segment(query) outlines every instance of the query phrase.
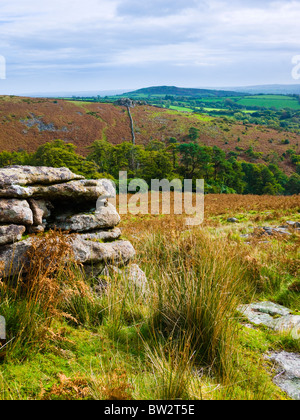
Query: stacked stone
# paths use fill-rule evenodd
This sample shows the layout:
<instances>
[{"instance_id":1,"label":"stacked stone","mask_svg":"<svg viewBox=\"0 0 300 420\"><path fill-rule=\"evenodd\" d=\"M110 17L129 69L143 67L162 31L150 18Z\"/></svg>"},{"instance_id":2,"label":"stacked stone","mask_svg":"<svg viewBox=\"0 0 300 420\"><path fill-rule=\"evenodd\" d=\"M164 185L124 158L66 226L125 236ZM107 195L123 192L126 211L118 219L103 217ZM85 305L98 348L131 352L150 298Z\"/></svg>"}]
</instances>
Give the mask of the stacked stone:
<instances>
[{"instance_id":1,"label":"stacked stone","mask_svg":"<svg viewBox=\"0 0 300 420\"><path fill-rule=\"evenodd\" d=\"M115 190L111 181L105 179L97 180L88 180L81 176L76 175L66 168L58 168L19 166L11 166L0 169L0 256L1 278L17 274L25 262L25 257L37 234L56 228L66 232L69 237L76 261L84 265L88 272L92 268L98 271L107 265L126 265L135 255L134 247L127 241L119 240L121 233L120 229L116 227L121 220L114 206L108 202L108 198L115 196Z\"/></svg>"}]
</instances>

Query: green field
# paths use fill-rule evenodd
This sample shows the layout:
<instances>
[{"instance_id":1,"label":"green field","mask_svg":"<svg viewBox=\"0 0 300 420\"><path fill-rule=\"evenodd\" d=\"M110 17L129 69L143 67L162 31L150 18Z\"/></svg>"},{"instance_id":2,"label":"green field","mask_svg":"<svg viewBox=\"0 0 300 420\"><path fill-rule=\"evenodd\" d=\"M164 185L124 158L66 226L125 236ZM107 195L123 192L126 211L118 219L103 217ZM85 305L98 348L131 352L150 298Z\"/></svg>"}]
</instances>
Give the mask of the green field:
<instances>
[{"instance_id":1,"label":"green field","mask_svg":"<svg viewBox=\"0 0 300 420\"><path fill-rule=\"evenodd\" d=\"M273 107L277 109L289 108L299 110L300 108L300 104L297 99L288 96L280 95L259 95L257 96L250 96L238 99L237 103L246 107L251 106L256 106L269 108Z\"/></svg>"},{"instance_id":2,"label":"green field","mask_svg":"<svg viewBox=\"0 0 300 420\"><path fill-rule=\"evenodd\" d=\"M203 107L204 112L225 111L229 109L234 109L234 103L245 108L246 109L237 109L237 111L246 113L255 112L255 110L249 108L257 107L269 109L284 110L282 109L289 108L295 110L300 110L300 104L297 98L283 95L250 95L243 97L237 97L235 96L223 98L217 97L197 98L195 104L195 98L180 100L175 103L171 103L170 108L171 109L184 112L192 112ZM161 96L156 95L148 98L150 102L157 100L154 104L164 107L165 105L165 101L161 101Z\"/></svg>"},{"instance_id":3,"label":"green field","mask_svg":"<svg viewBox=\"0 0 300 420\"><path fill-rule=\"evenodd\" d=\"M187 107L179 106L170 106L169 109L175 110L181 112L193 112L193 109Z\"/></svg>"},{"instance_id":4,"label":"green field","mask_svg":"<svg viewBox=\"0 0 300 420\"><path fill-rule=\"evenodd\" d=\"M145 100L151 104L163 107L169 105L171 109L184 112L193 112L193 110L204 107L206 112L221 111L230 109L234 109L234 103L245 108L238 111L254 111L248 108L258 107L268 109L272 108L278 110L289 108L293 110L300 110L300 101L295 97L283 95L248 95L243 97L239 96L222 97L218 96L212 97L184 97L174 96L171 102L167 99L165 94L158 94L152 95L140 93L130 95L130 92L128 96L137 100ZM120 97L112 96L105 99L112 102ZM83 98L79 101L85 103L85 99L89 102L87 98Z\"/></svg>"}]
</instances>

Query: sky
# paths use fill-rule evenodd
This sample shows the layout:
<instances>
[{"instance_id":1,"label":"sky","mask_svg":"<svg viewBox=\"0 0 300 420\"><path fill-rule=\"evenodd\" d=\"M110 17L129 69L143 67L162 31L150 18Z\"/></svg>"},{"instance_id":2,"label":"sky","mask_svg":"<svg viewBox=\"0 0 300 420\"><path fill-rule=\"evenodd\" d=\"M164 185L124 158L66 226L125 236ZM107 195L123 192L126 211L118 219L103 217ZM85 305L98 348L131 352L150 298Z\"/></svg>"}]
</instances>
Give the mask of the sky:
<instances>
[{"instance_id":1,"label":"sky","mask_svg":"<svg viewBox=\"0 0 300 420\"><path fill-rule=\"evenodd\" d=\"M300 84L291 74L300 56L300 1L244 0L212 0L56 0L0 0L0 94L18 94L48 92L68 92L118 90L128 90L151 86L170 85L185 87L221 87L269 84Z\"/></svg>"}]
</instances>

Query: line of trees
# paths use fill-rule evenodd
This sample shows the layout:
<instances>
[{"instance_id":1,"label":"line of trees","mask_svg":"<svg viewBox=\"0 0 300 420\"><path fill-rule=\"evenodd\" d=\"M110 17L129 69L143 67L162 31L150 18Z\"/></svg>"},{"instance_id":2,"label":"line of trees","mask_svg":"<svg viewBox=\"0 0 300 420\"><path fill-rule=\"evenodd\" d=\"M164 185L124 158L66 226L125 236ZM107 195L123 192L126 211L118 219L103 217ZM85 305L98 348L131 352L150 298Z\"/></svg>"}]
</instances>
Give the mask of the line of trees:
<instances>
[{"instance_id":1,"label":"line of trees","mask_svg":"<svg viewBox=\"0 0 300 420\"><path fill-rule=\"evenodd\" d=\"M151 179L205 179L205 192L210 193L266 194L274 195L283 194L300 194L300 174L294 173L289 177L274 164L265 165L241 161L217 147L202 146L195 142L185 143L178 143L174 137L165 142L151 141L147 146L137 145L127 142L118 145L114 145L105 140L98 140L88 147L88 154L86 158L76 153L76 148L73 144L58 140L42 145L34 153L18 152L0 152L0 167L17 164L24 165L60 167L67 167L75 173L83 175L88 178L97 178L108 177L118 182L119 171L127 171L129 180L133 178L139 178L144 179L150 187Z\"/></svg>"}]
</instances>

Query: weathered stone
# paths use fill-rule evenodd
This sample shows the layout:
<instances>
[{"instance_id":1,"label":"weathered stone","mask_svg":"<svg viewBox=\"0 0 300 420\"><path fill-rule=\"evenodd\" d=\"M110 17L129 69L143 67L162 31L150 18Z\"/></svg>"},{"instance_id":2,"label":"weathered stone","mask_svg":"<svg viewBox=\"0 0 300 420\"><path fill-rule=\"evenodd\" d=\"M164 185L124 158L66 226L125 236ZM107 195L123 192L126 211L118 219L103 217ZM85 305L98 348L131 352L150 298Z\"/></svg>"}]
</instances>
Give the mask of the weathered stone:
<instances>
[{"instance_id":1,"label":"weathered stone","mask_svg":"<svg viewBox=\"0 0 300 420\"><path fill-rule=\"evenodd\" d=\"M270 326L270 327L276 331L283 333L290 333L291 335L294 339L299 339L300 337L300 316L298 315L287 315L276 319L274 319Z\"/></svg>"},{"instance_id":2,"label":"weathered stone","mask_svg":"<svg viewBox=\"0 0 300 420\"><path fill-rule=\"evenodd\" d=\"M0 226L0 245L4 245L13 243L22 239L22 235L26 232L26 227L12 224L13 225Z\"/></svg>"},{"instance_id":3,"label":"weathered stone","mask_svg":"<svg viewBox=\"0 0 300 420\"><path fill-rule=\"evenodd\" d=\"M257 227L259 228L254 228L254 232L253 235L256 236L267 236L265 235L272 236L277 235L284 236L288 236L292 235L291 232L289 232L287 228L283 227Z\"/></svg>"},{"instance_id":4,"label":"weathered stone","mask_svg":"<svg viewBox=\"0 0 300 420\"><path fill-rule=\"evenodd\" d=\"M17 185L8 185L10 186L1 187L0 185L0 199L3 198L17 198L24 199L28 198L32 196L32 191L30 187L25 187Z\"/></svg>"},{"instance_id":5,"label":"weathered stone","mask_svg":"<svg viewBox=\"0 0 300 420\"><path fill-rule=\"evenodd\" d=\"M85 240L79 237L81 235L72 235L71 244L74 255L77 262L84 264L95 264L104 262L105 264L120 265L126 265L135 255L135 251L133 247L129 241L116 241L109 243L103 243Z\"/></svg>"},{"instance_id":6,"label":"weathered stone","mask_svg":"<svg viewBox=\"0 0 300 420\"><path fill-rule=\"evenodd\" d=\"M239 221L237 218L231 217L227 219L227 222L230 223L238 223Z\"/></svg>"},{"instance_id":7,"label":"weathered stone","mask_svg":"<svg viewBox=\"0 0 300 420\"><path fill-rule=\"evenodd\" d=\"M269 314L272 316L278 315L283 316L290 314L291 311L283 306L269 301L263 301L265 302L261 302L250 304L251 308L255 310L264 313Z\"/></svg>"},{"instance_id":8,"label":"weathered stone","mask_svg":"<svg viewBox=\"0 0 300 420\"><path fill-rule=\"evenodd\" d=\"M22 267L25 272L29 264L28 257L32 244L36 245L37 236L33 236L20 242L14 242L21 239L24 232L35 234L43 233L46 229L57 228L77 233L66 235L73 251L71 258L87 267L96 267L102 270L107 265L127 265L135 254L134 247L127 241L118 240L121 235L121 230L114 227L120 222L120 217L113 205L108 202L108 198L115 197L116 193L114 183L108 179L94 180L88 180L74 174L66 168L55 168L14 166L0 170L0 224L6 225L0 229L0 256L1 278L19 274ZM13 229L12 225L17 225Z\"/></svg>"},{"instance_id":9,"label":"weathered stone","mask_svg":"<svg viewBox=\"0 0 300 420\"><path fill-rule=\"evenodd\" d=\"M48 203L44 200L39 200L29 199L28 201L33 214L33 221L35 226L39 226L43 224L43 220L48 218L49 216L50 218L51 213L49 209L50 205L50 203Z\"/></svg>"},{"instance_id":10,"label":"weathered stone","mask_svg":"<svg viewBox=\"0 0 300 420\"><path fill-rule=\"evenodd\" d=\"M124 106L128 107L133 108L135 107L136 101L131 100L133 99L127 98L122 98L118 99L118 100L114 102L114 104L120 106Z\"/></svg>"},{"instance_id":11,"label":"weathered stone","mask_svg":"<svg viewBox=\"0 0 300 420\"><path fill-rule=\"evenodd\" d=\"M256 325L263 325L278 332L291 334L292 338L299 339L300 337L300 316L296 315L291 315L291 311L287 308L272 302L261 302L248 305L242 305L238 307L239 312L248 318L249 321Z\"/></svg>"},{"instance_id":12,"label":"weathered stone","mask_svg":"<svg viewBox=\"0 0 300 420\"><path fill-rule=\"evenodd\" d=\"M269 325L273 320L273 318L269 315L264 313L258 312L253 309L248 305L244 305L239 307L238 310L242 315L246 317L249 321L256 325L262 325L269 326Z\"/></svg>"},{"instance_id":13,"label":"weathered stone","mask_svg":"<svg viewBox=\"0 0 300 420\"><path fill-rule=\"evenodd\" d=\"M144 294L148 289L148 281L145 272L136 264L131 264L126 267L125 266L124 273L125 277L129 282L133 284L138 291L142 291Z\"/></svg>"},{"instance_id":14,"label":"weathered stone","mask_svg":"<svg viewBox=\"0 0 300 420\"><path fill-rule=\"evenodd\" d=\"M275 234L284 235L291 235L291 233L285 228L267 227L262 228L270 235L277 235Z\"/></svg>"},{"instance_id":15,"label":"weathered stone","mask_svg":"<svg viewBox=\"0 0 300 420\"><path fill-rule=\"evenodd\" d=\"M280 305L276 304L272 302L260 302L247 305L242 305L238 307L238 311L246 317L247 317L249 321L256 325L264 325L273 328L273 320L274 322L273 316L284 316L290 314L290 310Z\"/></svg>"},{"instance_id":16,"label":"weathered stone","mask_svg":"<svg viewBox=\"0 0 300 420\"><path fill-rule=\"evenodd\" d=\"M32 225L34 226L29 226L28 229L27 228L29 234L39 234L44 232L45 230L45 225Z\"/></svg>"},{"instance_id":17,"label":"weathered stone","mask_svg":"<svg viewBox=\"0 0 300 420\"><path fill-rule=\"evenodd\" d=\"M295 229L298 228L300 228L300 222L294 221L287 221L286 224L287 226Z\"/></svg>"},{"instance_id":18,"label":"weathered stone","mask_svg":"<svg viewBox=\"0 0 300 420\"><path fill-rule=\"evenodd\" d=\"M111 194L116 194L112 184L109 180L87 180L83 180L75 181L71 181L67 183L48 186L36 186L32 187L32 196L35 197L44 198L48 200L55 200L65 198L78 200L83 199L97 202L96 201L99 197L103 196L107 196Z\"/></svg>"},{"instance_id":19,"label":"weathered stone","mask_svg":"<svg viewBox=\"0 0 300 420\"><path fill-rule=\"evenodd\" d=\"M26 225L33 225L33 214L27 201L23 200L11 199L4 199L0 201L0 223L9 224L7 223Z\"/></svg>"},{"instance_id":20,"label":"weathered stone","mask_svg":"<svg viewBox=\"0 0 300 420\"><path fill-rule=\"evenodd\" d=\"M101 241L109 241L119 239L121 235L121 231L118 227L110 230L101 230L89 233L81 234L80 233L81 238L86 240Z\"/></svg>"},{"instance_id":21,"label":"weathered stone","mask_svg":"<svg viewBox=\"0 0 300 420\"><path fill-rule=\"evenodd\" d=\"M70 243L74 255L72 257L77 263L96 265L101 263L115 265L126 265L135 255L135 250L129 241L115 241L111 243L101 243L83 239L78 235L69 235ZM33 237L16 243L12 245L7 245L0 248L0 262L4 262L4 267L0 277L6 277L16 275L20 270L23 267L25 271L29 262L26 255L32 246L33 242L36 239Z\"/></svg>"},{"instance_id":22,"label":"weathered stone","mask_svg":"<svg viewBox=\"0 0 300 420\"><path fill-rule=\"evenodd\" d=\"M1 269L0 274L0 278L3 277L3 278L16 275L18 274L22 267L26 266L29 262L26 256L26 254L30 249L32 245L32 238L28 238L28 239L18 242L12 245L7 245L0 248L0 263L2 262L4 265L2 268L0 264Z\"/></svg>"},{"instance_id":23,"label":"weathered stone","mask_svg":"<svg viewBox=\"0 0 300 420\"><path fill-rule=\"evenodd\" d=\"M62 230L76 232L86 232L91 230L102 229L107 229L115 227L120 221L120 217L115 208L112 204L108 203L107 202L107 206L103 206L99 208L94 213L86 214L80 214L72 216L66 217L66 215L62 215L61 217L58 217L56 222L51 225L51 227L56 227Z\"/></svg>"},{"instance_id":24,"label":"weathered stone","mask_svg":"<svg viewBox=\"0 0 300 420\"><path fill-rule=\"evenodd\" d=\"M115 190L111 181L103 179L99 180L91 180L81 179L79 180L71 181L63 183L51 185L34 185L30 186L10 185L1 189L0 190L0 197L25 198L36 198L48 200L50 201L64 199L96 201L100 196L111 197L115 197Z\"/></svg>"},{"instance_id":25,"label":"weathered stone","mask_svg":"<svg viewBox=\"0 0 300 420\"><path fill-rule=\"evenodd\" d=\"M295 353L289 353L284 351L282 352L275 352L267 355L267 359L274 362L278 369L278 374L274 377L273 382L281 389L286 392L289 397L295 400L300 400L300 355Z\"/></svg>"},{"instance_id":26,"label":"weathered stone","mask_svg":"<svg viewBox=\"0 0 300 420\"><path fill-rule=\"evenodd\" d=\"M277 234L282 235L290 236L291 234L287 229L281 228L273 228L271 231L271 235Z\"/></svg>"},{"instance_id":27,"label":"weathered stone","mask_svg":"<svg viewBox=\"0 0 300 420\"><path fill-rule=\"evenodd\" d=\"M250 236L250 234L241 234L240 237L243 238L248 239Z\"/></svg>"},{"instance_id":28,"label":"weathered stone","mask_svg":"<svg viewBox=\"0 0 300 420\"><path fill-rule=\"evenodd\" d=\"M66 182L72 180L77 180L82 179L85 177L73 173L67 168L54 168L44 167L22 166L15 165L15 166L6 167L0 169L0 190L5 188L7 186L16 185L25 186L23 185L46 184L52 184Z\"/></svg>"}]
</instances>

